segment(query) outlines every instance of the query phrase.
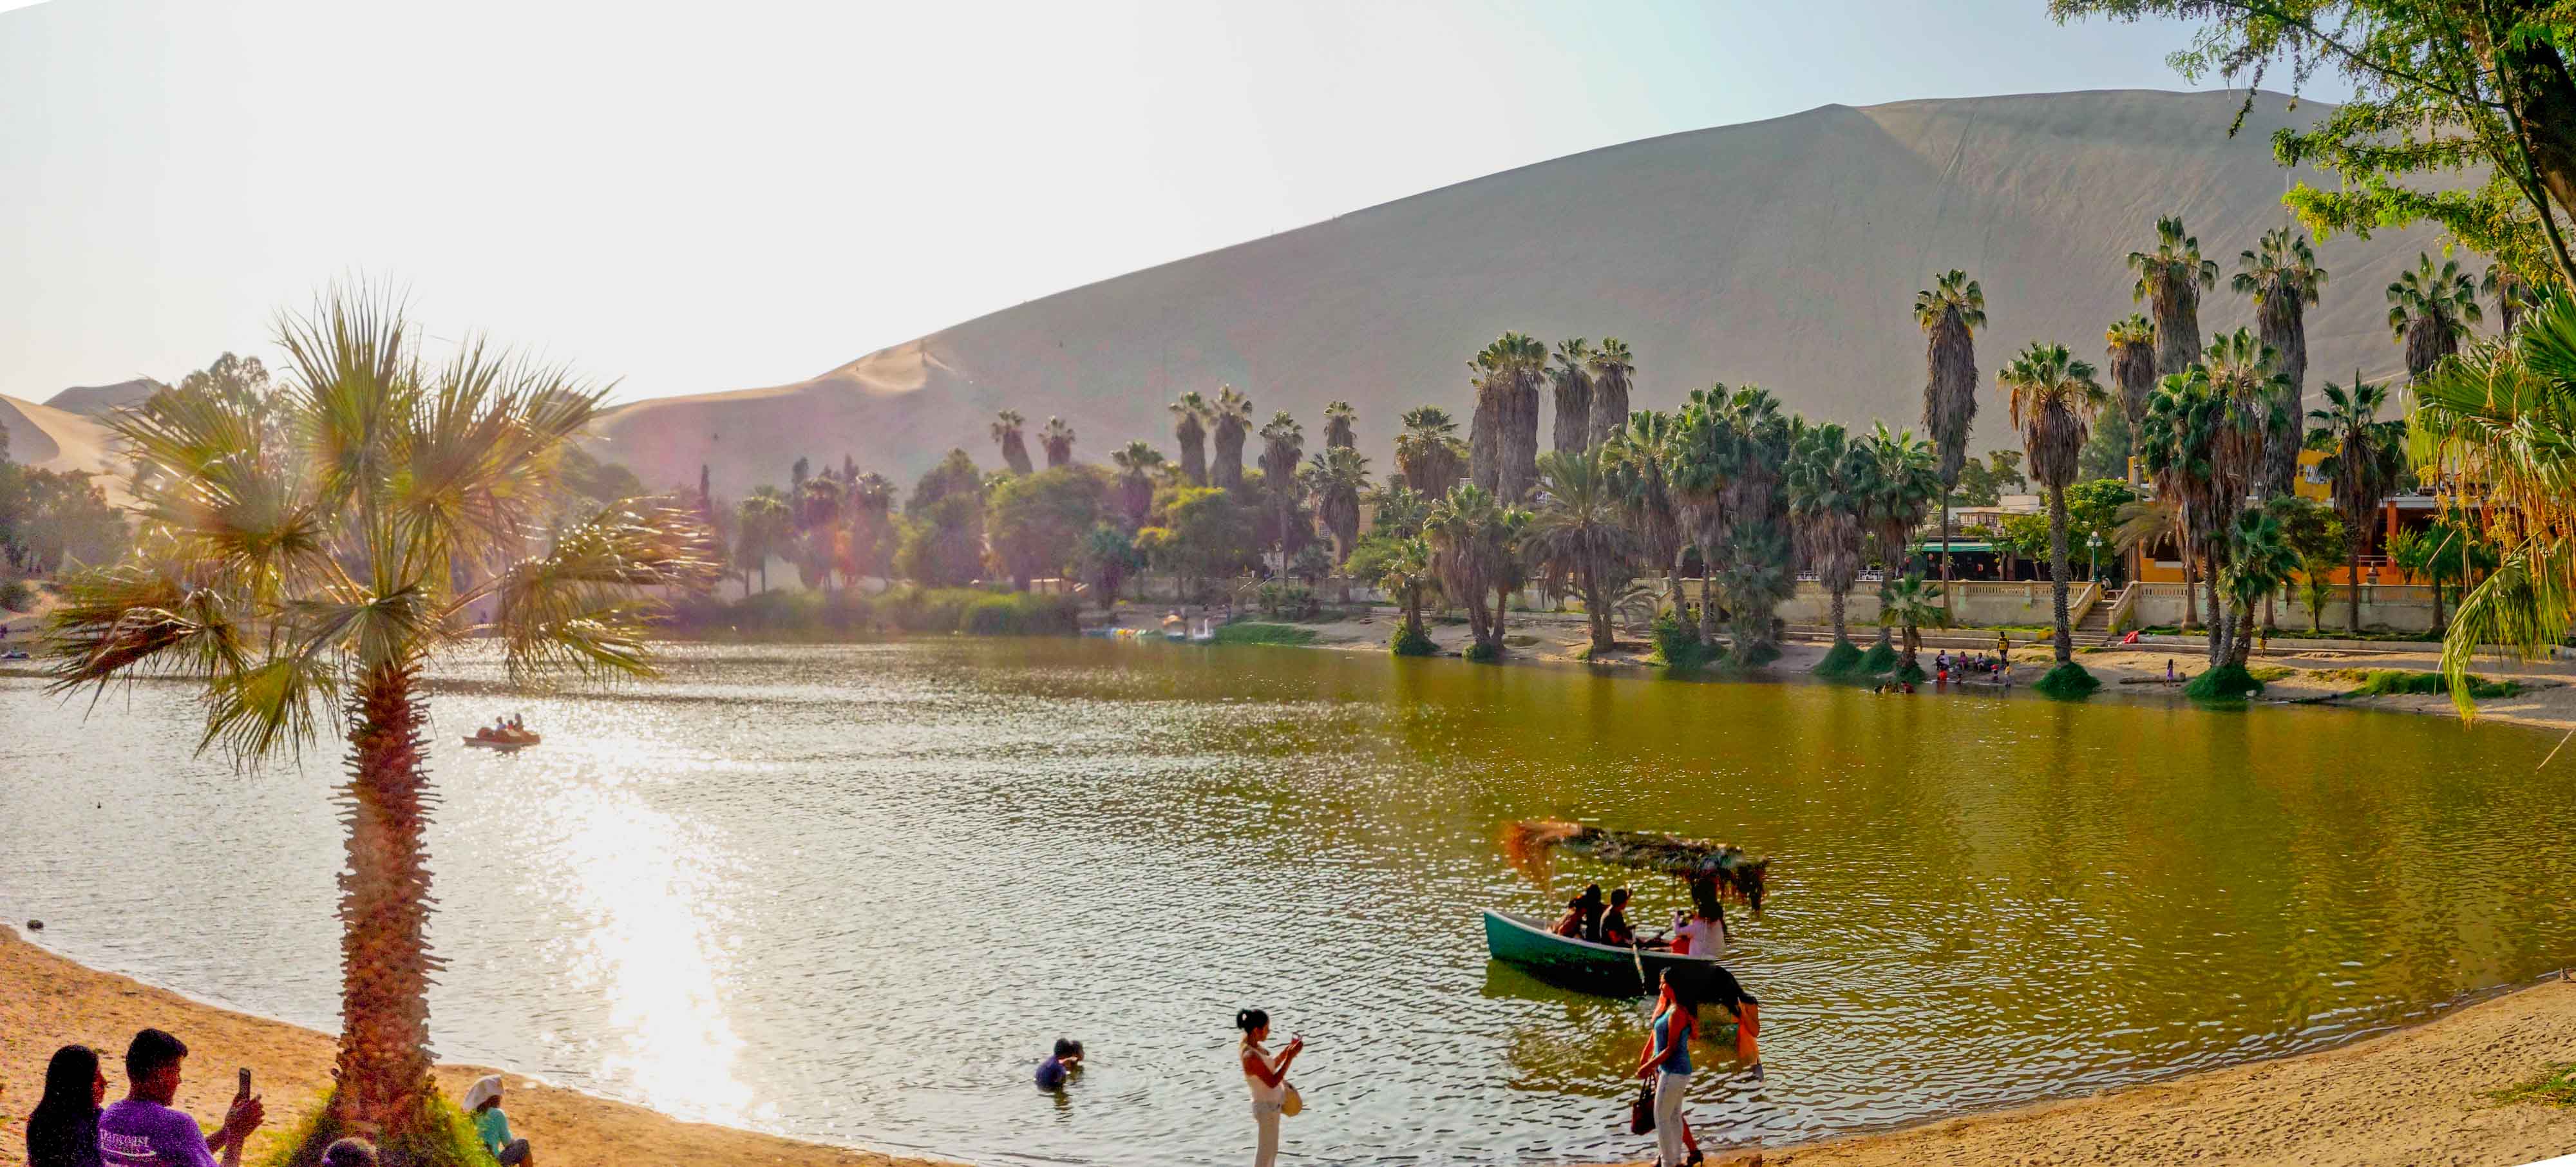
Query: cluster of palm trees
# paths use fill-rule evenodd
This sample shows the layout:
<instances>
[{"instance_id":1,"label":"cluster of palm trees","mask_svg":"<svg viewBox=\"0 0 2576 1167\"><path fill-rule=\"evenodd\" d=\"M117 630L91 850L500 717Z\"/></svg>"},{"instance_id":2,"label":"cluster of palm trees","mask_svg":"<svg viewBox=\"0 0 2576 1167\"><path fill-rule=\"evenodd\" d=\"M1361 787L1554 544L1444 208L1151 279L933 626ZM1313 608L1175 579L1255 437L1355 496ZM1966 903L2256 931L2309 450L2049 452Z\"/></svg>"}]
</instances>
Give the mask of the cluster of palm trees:
<instances>
[{"instance_id":1,"label":"cluster of palm trees","mask_svg":"<svg viewBox=\"0 0 2576 1167\"><path fill-rule=\"evenodd\" d=\"M772 557L795 564L801 582L808 587L829 587L836 578L844 583L868 576L884 576L891 568L898 531L894 514L897 485L876 472L861 472L849 465L812 474L803 458L792 469L790 487L784 491L769 485L756 487L730 510L732 566L747 581L757 571L763 592L768 589L767 564ZM1026 448L1018 444L1017 413L1005 411L1004 417L1015 422L1005 453L1018 446L1021 463L1026 463Z\"/></svg>"}]
</instances>

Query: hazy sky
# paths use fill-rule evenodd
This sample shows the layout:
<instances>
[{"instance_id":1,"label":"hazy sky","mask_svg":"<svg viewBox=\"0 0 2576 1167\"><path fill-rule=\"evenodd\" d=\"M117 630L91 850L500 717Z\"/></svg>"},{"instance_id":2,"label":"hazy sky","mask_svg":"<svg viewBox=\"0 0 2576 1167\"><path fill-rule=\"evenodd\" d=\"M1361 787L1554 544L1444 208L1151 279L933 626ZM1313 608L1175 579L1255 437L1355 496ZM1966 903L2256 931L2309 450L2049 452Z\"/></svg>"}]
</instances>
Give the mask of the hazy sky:
<instances>
[{"instance_id":1,"label":"hazy sky","mask_svg":"<svg viewBox=\"0 0 2576 1167\"><path fill-rule=\"evenodd\" d=\"M2184 88L2162 59L2186 37L2179 26L2050 23L2041 0L1802 0L1798 3L1143 2L701 3L444 0L436 6L339 0L57 0L0 14L0 395L41 400L67 385L178 375L228 348L265 352L272 314L349 272L398 281L438 334L478 328L621 382L624 398L799 381L873 350L1044 294L1515 166L1618 142L1844 103L2091 88Z\"/></svg>"}]
</instances>

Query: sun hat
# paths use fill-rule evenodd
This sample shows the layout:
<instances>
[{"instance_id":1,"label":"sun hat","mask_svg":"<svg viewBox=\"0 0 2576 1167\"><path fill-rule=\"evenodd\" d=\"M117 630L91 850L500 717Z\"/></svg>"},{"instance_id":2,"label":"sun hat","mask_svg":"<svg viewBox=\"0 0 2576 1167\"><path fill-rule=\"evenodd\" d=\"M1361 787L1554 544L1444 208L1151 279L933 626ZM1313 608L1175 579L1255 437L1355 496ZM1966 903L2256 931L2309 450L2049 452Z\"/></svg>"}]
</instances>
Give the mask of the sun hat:
<instances>
[{"instance_id":1,"label":"sun hat","mask_svg":"<svg viewBox=\"0 0 2576 1167\"><path fill-rule=\"evenodd\" d=\"M470 1086L464 1097L463 1108L470 1113L489 1101L497 1098L503 1093L503 1079L496 1074L480 1078Z\"/></svg>"}]
</instances>

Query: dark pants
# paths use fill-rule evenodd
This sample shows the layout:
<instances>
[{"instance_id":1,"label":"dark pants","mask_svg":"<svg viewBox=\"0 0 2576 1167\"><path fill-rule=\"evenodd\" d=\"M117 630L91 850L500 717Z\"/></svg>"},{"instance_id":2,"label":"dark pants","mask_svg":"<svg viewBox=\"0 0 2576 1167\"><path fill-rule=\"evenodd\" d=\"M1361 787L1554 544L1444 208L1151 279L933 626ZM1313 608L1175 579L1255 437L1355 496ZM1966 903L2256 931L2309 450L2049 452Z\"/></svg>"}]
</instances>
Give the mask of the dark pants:
<instances>
[{"instance_id":1,"label":"dark pants","mask_svg":"<svg viewBox=\"0 0 2576 1167\"><path fill-rule=\"evenodd\" d=\"M526 1162L530 1151L529 1142L522 1138L513 1141L501 1150L496 1157L498 1163L510 1167Z\"/></svg>"}]
</instances>

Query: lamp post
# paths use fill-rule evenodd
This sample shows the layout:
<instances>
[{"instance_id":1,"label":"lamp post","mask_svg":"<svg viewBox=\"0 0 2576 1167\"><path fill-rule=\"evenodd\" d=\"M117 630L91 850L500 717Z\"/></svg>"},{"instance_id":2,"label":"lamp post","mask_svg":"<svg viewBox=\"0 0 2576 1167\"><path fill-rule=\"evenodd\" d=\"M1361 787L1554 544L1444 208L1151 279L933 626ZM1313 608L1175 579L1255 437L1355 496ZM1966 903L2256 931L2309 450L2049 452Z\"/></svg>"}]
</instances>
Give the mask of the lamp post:
<instances>
[{"instance_id":1,"label":"lamp post","mask_svg":"<svg viewBox=\"0 0 2576 1167\"><path fill-rule=\"evenodd\" d=\"M2103 542L2098 531L2088 533L2087 542L2090 562L2087 578L2098 583L2098 554Z\"/></svg>"}]
</instances>

